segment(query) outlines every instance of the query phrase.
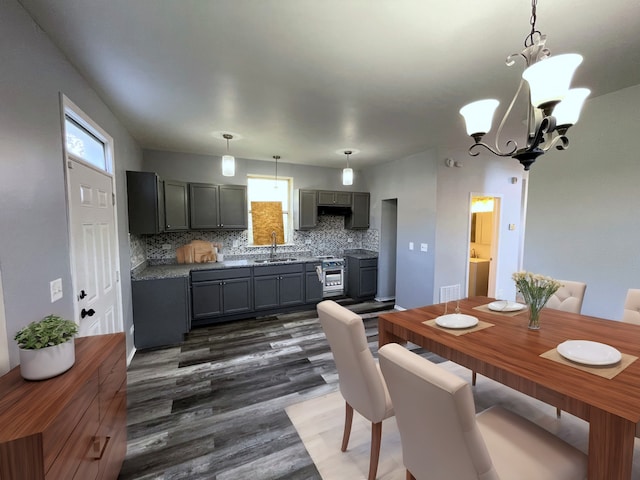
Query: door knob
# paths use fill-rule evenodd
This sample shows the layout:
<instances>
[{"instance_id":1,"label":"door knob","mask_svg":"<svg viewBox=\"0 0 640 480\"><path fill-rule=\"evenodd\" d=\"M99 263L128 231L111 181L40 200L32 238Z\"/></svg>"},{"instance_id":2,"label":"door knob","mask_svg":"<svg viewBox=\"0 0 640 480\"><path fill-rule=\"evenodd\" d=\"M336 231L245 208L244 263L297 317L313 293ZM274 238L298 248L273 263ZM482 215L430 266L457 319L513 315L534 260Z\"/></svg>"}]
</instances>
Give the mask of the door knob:
<instances>
[{"instance_id":1,"label":"door knob","mask_svg":"<svg viewBox=\"0 0 640 480\"><path fill-rule=\"evenodd\" d=\"M84 299L87 295L85 291L83 290L82 289L79 295L78 294L78 299Z\"/></svg>"},{"instance_id":2,"label":"door knob","mask_svg":"<svg viewBox=\"0 0 640 480\"><path fill-rule=\"evenodd\" d=\"M86 310L83 308L81 312L81 318L85 318L87 316L92 316L95 314L95 310L93 309Z\"/></svg>"}]
</instances>

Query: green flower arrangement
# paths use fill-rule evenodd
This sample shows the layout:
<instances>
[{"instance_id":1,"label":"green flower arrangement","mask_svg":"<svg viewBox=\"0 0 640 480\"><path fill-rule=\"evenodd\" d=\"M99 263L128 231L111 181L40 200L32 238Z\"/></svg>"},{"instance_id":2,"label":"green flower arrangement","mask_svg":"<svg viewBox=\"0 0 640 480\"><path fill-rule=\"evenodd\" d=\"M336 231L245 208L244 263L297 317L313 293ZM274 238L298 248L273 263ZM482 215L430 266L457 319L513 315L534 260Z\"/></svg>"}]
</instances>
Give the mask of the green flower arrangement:
<instances>
[{"instance_id":1,"label":"green flower arrangement","mask_svg":"<svg viewBox=\"0 0 640 480\"><path fill-rule=\"evenodd\" d=\"M513 273L512 278L515 282L517 290L522 294L525 302L529 307L530 316L529 319L529 329L540 329L539 318L540 312L550 298L562 285L562 284L553 278L524 271Z\"/></svg>"},{"instance_id":2,"label":"green flower arrangement","mask_svg":"<svg viewBox=\"0 0 640 480\"><path fill-rule=\"evenodd\" d=\"M75 322L63 318L55 315L48 315L39 321L31 323L17 332L14 338L20 348L32 350L44 348L61 344L66 342L75 336L78 332L78 328Z\"/></svg>"}]
</instances>

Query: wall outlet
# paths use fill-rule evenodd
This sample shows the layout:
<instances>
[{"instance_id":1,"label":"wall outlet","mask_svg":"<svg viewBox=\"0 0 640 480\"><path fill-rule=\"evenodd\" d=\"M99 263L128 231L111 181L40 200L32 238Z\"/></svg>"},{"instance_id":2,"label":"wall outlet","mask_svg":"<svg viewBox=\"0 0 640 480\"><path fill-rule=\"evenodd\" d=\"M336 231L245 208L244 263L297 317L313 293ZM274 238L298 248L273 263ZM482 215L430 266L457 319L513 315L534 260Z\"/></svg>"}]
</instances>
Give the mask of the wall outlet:
<instances>
[{"instance_id":1,"label":"wall outlet","mask_svg":"<svg viewBox=\"0 0 640 480\"><path fill-rule=\"evenodd\" d=\"M311 239L306 239L305 242L306 245L310 245L312 243Z\"/></svg>"},{"instance_id":2,"label":"wall outlet","mask_svg":"<svg viewBox=\"0 0 640 480\"><path fill-rule=\"evenodd\" d=\"M421 251L423 252L427 252L428 250L428 244L426 243L421 243L420 248Z\"/></svg>"},{"instance_id":3,"label":"wall outlet","mask_svg":"<svg viewBox=\"0 0 640 480\"><path fill-rule=\"evenodd\" d=\"M50 287L51 303L55 302L63 297L63 290L61 277L50 282Z\"/></svg>"},{"instance_id":4,"label":"wall outlet","mask_svg":"<svg viewBox=\"0 0 640 480\"><path fill-rule=\"evenodd\" d=\"M414 242L409 242L409 250L414 250Z\"/></svg>"},{"instance_id":5,"label":"wall outlet","mask_svg":"<svg viewBox=\"0 0 640 480\"><path fill-rule=\"evenodd\" d=\"M232 245L235 249L236 248L239 246L239 241L237 240L233 240Z\"/></svg>"},{"instance_id":6,"label":"wall outlet","mask_svg":"<svg viewBox=\"0 0 640 480\"><path fill-rule=\"evenodd\" d=\"M171 244L162 244L162 249L165 250L171 250L172 246Z\"/></svg>"},{"instance_id":7,"label":"wall outlet","mask_svg":"<svg viewBox=\"0 0 640 480\"><path fill-rule=\"evenodd\" d=\"M131 325L130 328L129 333L132 337L134 333L134 325Z\"/></svg>"},{"instance_id":8,"label":"wall outlet","mask_svg":"<svg viewBox=\"0 0 640 480\"><path fill-rule=\"evenodd\" d=\"M352 243L353 241L353 239L352 238L348 238L347 241L348 243Z\"/></svg>"}]
</instances>

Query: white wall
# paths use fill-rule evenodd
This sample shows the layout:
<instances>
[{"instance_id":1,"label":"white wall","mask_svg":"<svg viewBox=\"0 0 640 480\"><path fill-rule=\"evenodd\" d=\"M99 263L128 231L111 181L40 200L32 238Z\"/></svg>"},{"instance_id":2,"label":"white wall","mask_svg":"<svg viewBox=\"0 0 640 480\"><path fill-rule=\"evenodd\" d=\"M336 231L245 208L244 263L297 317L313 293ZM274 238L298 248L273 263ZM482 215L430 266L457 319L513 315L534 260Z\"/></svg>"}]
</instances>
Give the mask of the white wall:
<instances>
[{"instance_id":1,"label":"white wall","mask_svg":"<svg viewBox=\"0 0 640 480\"><path fill-rule=\"evenodd\" d=\"M531 169L524 266L528 270L566 280L584 281L588 284L581 313L612 319L621 319L627 288L640 288L640 178L640 163L637 134L640 123L640 85L588 100L580 122L569 131L570 147L566 151L549 153Z\"/></svg>"},{"instance_id":2,"label":"white wall","mask_svg":"<svg viewBox=\"0 0 640 480\"><path fill-rule=\"evenodd\" d=\"M0 82L0 262L2 268L6 323L8 342L0 342L0 348L9 352L10 366L18 364L18 350L11 338L20 327L51 313L72 319L75 296L72 290L61 125L60 93L64 94L113 137L115 142L116 188L119 200L117 206L119 236L121 281L125 332L132 324L132 316L126 199L125 169L138 169L142 162L142 151L97 94L51 42L16 1L7 0L0 3L0 56L2 67ZM64 298L54 303L50 302L49 281L62 277ZM128 336L127 346L130 350L134 344Z\"/></svg>"}]
</instances>

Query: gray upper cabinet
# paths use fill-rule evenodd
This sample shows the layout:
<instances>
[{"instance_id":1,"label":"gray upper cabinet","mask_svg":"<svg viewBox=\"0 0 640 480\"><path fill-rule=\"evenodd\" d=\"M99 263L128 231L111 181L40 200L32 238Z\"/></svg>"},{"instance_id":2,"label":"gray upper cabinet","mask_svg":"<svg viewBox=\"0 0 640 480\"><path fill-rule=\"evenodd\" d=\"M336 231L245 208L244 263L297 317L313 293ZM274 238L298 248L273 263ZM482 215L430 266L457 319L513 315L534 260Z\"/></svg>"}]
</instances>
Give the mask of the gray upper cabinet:
<instances>
[{"instance_id":1,"label":"gray upper cabinet","mask_svg":"<svg viewBox=\"0 0 640 480\"><path fill-rule=\"evenodd\" d=\"M247 187L240 185L221 185L218 187L219 195L219 206L220 228L229 229L248 229L247 196Z\"/></svg>"},{"instance_id":2,"label":"gray upper cabinet","mask_svg":"<svg viewBox=\"0 0 640 480\"><path fill-rule=\"evenodd\" d=\"M163 183L155 172L149 172L127 171L127 192L129 227L129 232L133 234L155 234L164 232L164 196Z\"/></svg>"},{"instance_id":3,"label":"gray upper cabinet","mask_svg":"<svg viewBox=\"0 0 640 480\"><path fill-rule=\"evenodd\" d=\"M236 185L215 185L190 183L189 187L190 203L190 229L248 229L247 212L247 191L246 186Z\"/></svg>"},{"instance_id":4,"label":"gray upper cabinet","mask_svg":"<svg viewBox=\"0 0 640 480\"><path fill-rule=\"evenodd\" d=\"M165 231L173 231L188 230L189 226L187 183L182 182L165 180L164 183L165 222Z\"/></svg>"},{"instance_id":5,"label":"gray upper cabinet","mask_svg":"<svg viewBox=\"0 0 640 480\"><path fill-rule=\"evenodd\" d=\"M345 217L345 228L350 229L368 229L370 225L369 221L370 215L370 193L366 192L355 192L352 194L353 198L351 206L352 210L352 214Z\"/></svg>"},{"instance_id":6,"label":"gray upper cabinet","mask_svg":"<svg viewBox=\"0 0 640 480\"><path fill-rule=\"evenodd\" d=\"M294 228L297 230L305 230L314 228L317 224L317 192L314 190L296 190L294 204Z\"/></svg>"},{"instance_id":7,"label":"gray upper cabinet","mask_svg":"<svg viewBox=\"0 0 640 480\"><path fill-rule=\"evenodd\" d=\"M339 206L350 207L352 203L352 192L330 191L317 191L317 206Z\"/></svg>"},{"instance_id":8,"label":"gray upper cabinet","mask_svg":"<svg viewBox=\"0 0 640 480\"><path fill-rule=\"evenodd\" d=\"M218 229L220 224L218 212L218 185L189 183L189 190L190 212L190 227L194 229Z\"/></svg>"}]
</instances>

